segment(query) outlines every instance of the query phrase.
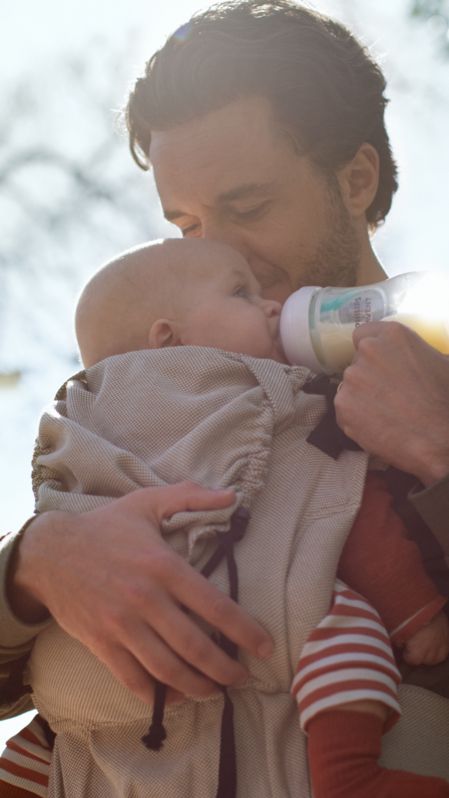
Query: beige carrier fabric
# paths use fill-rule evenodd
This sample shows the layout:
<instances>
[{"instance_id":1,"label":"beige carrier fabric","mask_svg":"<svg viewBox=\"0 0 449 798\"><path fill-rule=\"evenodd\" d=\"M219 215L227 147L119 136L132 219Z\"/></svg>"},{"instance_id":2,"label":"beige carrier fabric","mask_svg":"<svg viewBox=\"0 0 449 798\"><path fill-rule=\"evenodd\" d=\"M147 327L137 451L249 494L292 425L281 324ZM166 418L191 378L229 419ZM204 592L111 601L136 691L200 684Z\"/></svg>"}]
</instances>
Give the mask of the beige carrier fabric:
<instances>
[{"instance_id":1,"label":"beige carrier fabric","mask_svg":"<svg viewBox=\"0 0 449 798\"><path fill-rule=\"evenodd\" d=\"M267 663L241 655L252 676L243 688L230 691L234 704L239 798L309 798L304 736L300 731L290 687L299 652L308 634L328 609L340 552L360 503L367 463L363 452L345 452L336 462L305 442L307 436L322 416L324 400L301 392L308 371L204 348L179 348L117 356L87 370L88 386L77 380L68 386L66 397L41 419L40 442L45 453L38 458L39 510L59 507L82 512L140 486L168 484L190 477L212 487L235 485L239 502L250 508L251 520L245 537L236 547L241 604L267 628L275 640L275 653ZM217 786L222 696L168 706L164 722L168 737L161 752L148 751L139 740L148 728L152 710L119 684L93 655L53 624L36 642L30 665L35 704L57 733L50 782L50 798L161 798L213 798ZM395 745L386 755L412 770L449 775L448 757L434 756L435 745L423 735L431 706L432 732L449 747L448 714L444 700L432 696L418 701L424 691L407 687L404 717L395 733ZM180 513L164 524L163 534L180 553L199 568L215 548L216 530L227 530L233 508L209 513ZM210 578L223 591L229 590L224 564ZM413 755L403 757L403 739Z\"/></svg>"}]
</instances>

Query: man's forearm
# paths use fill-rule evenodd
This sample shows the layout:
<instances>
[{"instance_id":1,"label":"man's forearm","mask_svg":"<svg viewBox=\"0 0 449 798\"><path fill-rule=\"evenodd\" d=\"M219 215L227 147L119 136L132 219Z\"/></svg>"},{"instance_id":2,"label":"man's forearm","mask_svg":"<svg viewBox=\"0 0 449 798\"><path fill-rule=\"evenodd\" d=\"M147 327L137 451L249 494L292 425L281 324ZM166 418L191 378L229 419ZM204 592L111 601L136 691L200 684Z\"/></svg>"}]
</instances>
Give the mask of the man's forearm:
<instances>
[{"instance_id":1,"label":"man's forearm","mask_svg":"<svg viewBox=\"0 0 449 798\"><path fill-rule=\"evenodd\" d=\"M22 653L29 647L36 634L48 624L49 616L42 604L33 599L27 590L23 591L19 583L15 582L13 575L16 567L18 550L24 539L20 533L13 533L1 539L0 544L0 661L6 661Z\"/></svg>"},{"instance_id":2,"label":"man's forearm","mask_svg":"<svg viewBox=\"0 0 449 798\"><path fill-rule=\"evenodd\" d=\"M6 597L12 611L20 621L29 624L39 623L48 619L48 613L45 607L37 597L35 590L38 583L35 570L33 557L34 553L39 551L39 546L46 545L42 540L42 533L53 525L51 516L54 515L49 513L42 516L36 516L29 520L22 528L13 548L6 573ZM28 532L33 524L33 530L31 536Z\"/></svg>"}]
</instances>

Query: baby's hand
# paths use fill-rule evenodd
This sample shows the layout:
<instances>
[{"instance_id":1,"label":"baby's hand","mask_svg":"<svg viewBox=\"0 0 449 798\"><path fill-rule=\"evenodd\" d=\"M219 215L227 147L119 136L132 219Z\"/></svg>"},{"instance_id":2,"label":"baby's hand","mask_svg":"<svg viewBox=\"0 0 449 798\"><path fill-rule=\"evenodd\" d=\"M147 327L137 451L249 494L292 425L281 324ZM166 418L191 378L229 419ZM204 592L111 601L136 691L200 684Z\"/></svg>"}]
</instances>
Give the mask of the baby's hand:
<instances>
[{"instance_id":1,"label":"baby's hand","mask_svg":"<svg viewBox=\"0 0 449 798\"><path fill-rule=\"evenodd\" d=\"M424 626L408 639L404 647L403 654L404 661L411 665L435 665L445 660L449 654L449 622L445 613L439 612L428 624Z\"/></svg>"}]
</instances>

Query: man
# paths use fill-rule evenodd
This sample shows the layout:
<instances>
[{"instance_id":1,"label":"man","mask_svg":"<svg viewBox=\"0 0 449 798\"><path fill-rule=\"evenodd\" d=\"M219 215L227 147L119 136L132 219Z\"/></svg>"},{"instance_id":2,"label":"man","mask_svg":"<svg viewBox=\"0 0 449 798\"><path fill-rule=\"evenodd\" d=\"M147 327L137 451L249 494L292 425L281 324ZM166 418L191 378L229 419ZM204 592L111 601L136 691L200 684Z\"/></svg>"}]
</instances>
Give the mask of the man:
<instances>
[{"instance_id":1,"label":"man","mask_svg":"<svg viewBox=\"0 0 449 798\"><path fill-rule=\"evenodd\" d=\"M216 7L183 26L151 60L131 95L127 111L132 153L143 168L152 165L165 216L176 224L185 236L201 236L225 241L245 254L267 297L282 300L302 284L347 285L377 281L385 275L372 248L369 234L387 215L396 186L396 172L383 122L385 81L379 69L346 29L334 22L283 0L270 3L246 2ZM272 646L264 631L239 608L184 564L159 538L157 524L164 511L152 492L140 491L80 517L51 512L33 520L20 537L3 541L1 565L8 577L0 635L0 653L5 661L24 653L50 613L65 630L88 646L124 684L146 701L152 694L151 674L183 692L202 696L214 689L214 683L229 685L246 678L242 666L232 661L190 622L182 606L198 614L254 654L269 656ZM415 500L424 513L437 502L449 510L449 361L399 325L368 325L357 332L357 358L345 374L335 405L342 429L362 445L431 486ZM195 488L172 488L170 506L189 508ZM438 531L448 536L447 525L442 521ZM224 498L209 493L211 504Z\"/></svg>"}]
</instances>

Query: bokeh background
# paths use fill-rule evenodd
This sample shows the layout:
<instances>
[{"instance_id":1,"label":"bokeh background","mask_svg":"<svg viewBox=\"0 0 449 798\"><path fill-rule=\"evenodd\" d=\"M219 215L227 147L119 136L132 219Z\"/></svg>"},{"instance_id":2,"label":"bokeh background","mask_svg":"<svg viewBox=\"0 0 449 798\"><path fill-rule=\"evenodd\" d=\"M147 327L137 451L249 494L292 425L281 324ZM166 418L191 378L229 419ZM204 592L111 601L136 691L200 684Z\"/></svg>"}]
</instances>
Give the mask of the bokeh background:
<instances>
[{"instance_id":1,"label":"bokeh background","mask_svg":"<svg viewBox=\"0 0 449 798\"><path fill-rule=\"evenodd\" d=\"M79 369L71 317L77 296L86 279L112 254L148 238L177 235L176 229L163 220L151 176L140 172L130 157L119 114L131 84L145 61L186 18L208 4L199 0L87 0L0 0L0 80L1 92L0 145L0 531L19 527L33 510L30 482L30 455L41 409L68 375ZM388 78L390 103L387 114L388 127L400 171L400 189L386 224L375 236L376 249L389 274L429 268L449 272L449 0L319 0L307 4L346 22L376 54ZM0 723L0 743L24 722L24 718Z\"/></svg>"}]
</instances>

